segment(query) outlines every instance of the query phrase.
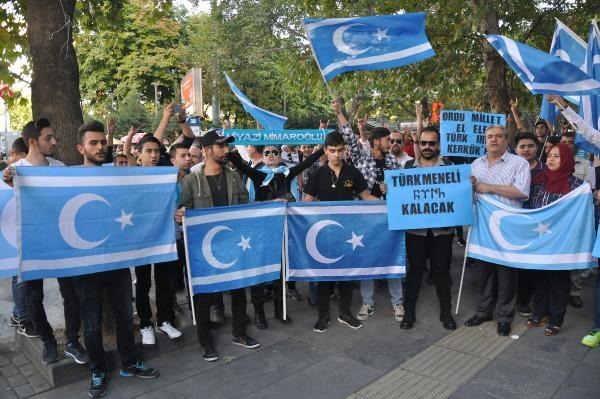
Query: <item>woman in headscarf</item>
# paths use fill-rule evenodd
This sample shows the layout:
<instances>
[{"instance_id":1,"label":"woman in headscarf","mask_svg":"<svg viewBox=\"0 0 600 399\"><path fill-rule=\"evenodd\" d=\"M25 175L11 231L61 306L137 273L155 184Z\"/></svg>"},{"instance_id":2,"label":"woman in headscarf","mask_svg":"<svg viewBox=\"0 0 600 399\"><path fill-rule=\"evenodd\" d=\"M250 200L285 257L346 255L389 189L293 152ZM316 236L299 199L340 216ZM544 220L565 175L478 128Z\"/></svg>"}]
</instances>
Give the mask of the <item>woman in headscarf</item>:
<instances>
[{"instance_id":1,"label":"woman in headscarf","mask_svg":"<svg viewBox=\"0 0 600 399\"><path fill-rule=\"evenodd\" d=\"M555 335L559 332L564 320L569 300L570 288L570 270L537 270L533 279L534 288L533 301L533 312L531 316L525 323L527 327L531 328L543 325L546 316L550 316L545 330L545 335L550 336ZM531 184L532 189L528 201L524 204L524 208L535 209L543 207L559 199L584 183L573 175L575 168L574 156L568 145L561 143L552 145L547 154L547 168L533 178Z\"/></svg>"}]
</instances>

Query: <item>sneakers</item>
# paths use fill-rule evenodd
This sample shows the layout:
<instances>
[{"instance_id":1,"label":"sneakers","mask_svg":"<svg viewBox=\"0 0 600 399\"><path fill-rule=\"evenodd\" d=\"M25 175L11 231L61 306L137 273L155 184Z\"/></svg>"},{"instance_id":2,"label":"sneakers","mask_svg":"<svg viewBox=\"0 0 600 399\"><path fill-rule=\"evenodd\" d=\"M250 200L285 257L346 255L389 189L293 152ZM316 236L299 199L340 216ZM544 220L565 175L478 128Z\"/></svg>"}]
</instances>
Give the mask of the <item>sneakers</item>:
<instances>
[{"instance_id":1,"label":"sneakers","mask_svg":"<svg viewBox=\"0 0 600 399\"><path fill-rule=\"evenodd\" d=\"M66 345L64 353L65 355L70 357L78 364L85 364L90 360L85 350L78 341L74 341L76 342L71 342Z\"/></svg>"},{"instance_id":2,"label":"sneakers","mask_svg":"<svg viewBox=\"0 0 600 399\"><path fill-rule=\"evenodd\" d=\"M372 305L366 304L362 304L362 305L358 313L356 318L359 320L367 320L370 316L374 314L374 306Z\"/></svg>"},{"instance_id":3,"label":"sneakers","mask_svg":"<svg viewBox=\"0 0 600 399\"><path fill-rule=\"evenodd\" d=\"M599 347L600 343L600 330L594 330L589 334L584 337L581 341L582 344L591 348Z\"/></svg>"},{"instance_id":4,"label":"sneakers","mask_svg":"<svg viewBox=\"0 0 600 399\"><path fill-rule=\"evenodd\" d=\"M53 339L49 339L43 342L42 363L47 364L57 362L58 358L57 342Z\"/></svg>"},{"instance_id":5,"label":"sneakers","mask_svg":"<svg viewBox=\"0 0 600 399\"><path fill-rule=\"evenodd\" d=\"M203 347L204 351L203 358L205 361L210 362L216 361L219 359L217 354L213 346L205 346L207 347Z\"/></svg>"},{"instance_id":6,"label":"sneakers","mask_svg":"<svg viewBox=\"0 0 600 399\"><path fill-rule=\"evenodd\" d=\"M121 369L120 374L121 377L131 377L133 376L144 379L152 379L157 378L160 374L158 371L152 368L145 366L142 362L138 361L138 362L130 366Z\"/></svg>"},{"instance_id":7,"label":"sneakers","mask_svg":"<svg viewBox=\"0 0 600 399\"><path fill-rule=\"evenodd\" d=\"M403 304L397 304L393 305L393 312L395 320L399 322L403 320L404 314L405 313L404 309Z\"/></svg>"},{"instance_id":8,"label":"sneakers","mask_svg":"<svg viewBox=\"0 0 600 399\"><path fill-rule=\"evenodd\" d=\"M14 327L17 328L21 326L21 322L13 315L11 315L10 320L9 318L8 324L10 327Z\"/></svg>"},{"instance_id":9,"label":"sneakers","mask_svg":"<svg viewBox=\"0 0 600 399\"><path fill-rule=\"evenodd\" d=\"M27 321L23 323L17 328L17 333L24 336L28 338L39 338L40 336L36 331L33 325L30 321Z\"/></svg>"},{"instance_id":10,"label":"sneakers","mask_svg":"<svg viewBox=\"0 0 600 399\"><path fill-rule=\"evenodd\" d=\"M340 313L338 317L338 322L345 324L350 327L354 329L358 329L362 327L362 323L351 315L350 313Z\"/></svg>"},{"instance_id":11,"label":"sneakers","mask_svg":"<svg viewBox=\"0 0 600 399\"><path fill-rule=\"evenodd\" d=\"M171 340L176 340L181 338L182 336L182 332L173 327L168 321L166 321L156 328L158 332L166 333Z\"/></svg>"},{"instance_id":12,"label":"sneakers","mask_svg":"<svg viewBox=\"0 0 600 399\"><path fill-rule=\"evenodd\" d=\"M521 305L517 304L516 309L520 316L524 317L528 317L531 316L532 312L532 310L529 305Z\"/></svg>"},{"instance_id":13,"label":"sneakers","mask_svg":"<svg viewBox=\"0 0 600 399\"><path fill-rule=\"evenodd\" d=\"M287 296L293 301L295 302L299 302L303 300L303 299L302 295L298 292L296 288L288 288L287 292Z\"/></svg>"},{"instance_id":14,"label":"sneakers","mask_svg":"<svg viewBox=\"0 0 600 399\"><path fill-rule=\"evenodd\" d=\"M142 346L145 347L152 347L156 345L156 341L154 333L154 330L152 326L146 326L148 327L141 328L140 331L142 338Z\"/></svg>"},{"instance_id":15,"label":"sneakers","mask_svg":"<svg viewBox=\"0 0 600 399\"><path fill-rule=\"evenodd\" d=\"M97 371L92 373L90 388L88 394L89 398L99 398L104 396L106 392L107 386L107 374L101 371Z\"/></svg>"},{"instance_id":16,"label":"sneakers","mask_svg":"<svg viewBox=\"0 0 600 399\"><path fill-rule=\"evenodd\" d=\"M327 316L323 317L319 317L317 321L314 326L313 331L320 333L324 332L328 329L327 328L330 323L330 318Z\"/></svg>"},{"instance_id":17,"label":"sneakers","mask_svg":"<svg viewBox=\"0 0 600 399\"><path fill-rule=\"evenodd\" d=\"M256 340L246 335L238 337L233 337L232 339L232 343L236 345L242 346L246 348L251 349L258 348L261 344Z\"/></svg>"}]
</instances>

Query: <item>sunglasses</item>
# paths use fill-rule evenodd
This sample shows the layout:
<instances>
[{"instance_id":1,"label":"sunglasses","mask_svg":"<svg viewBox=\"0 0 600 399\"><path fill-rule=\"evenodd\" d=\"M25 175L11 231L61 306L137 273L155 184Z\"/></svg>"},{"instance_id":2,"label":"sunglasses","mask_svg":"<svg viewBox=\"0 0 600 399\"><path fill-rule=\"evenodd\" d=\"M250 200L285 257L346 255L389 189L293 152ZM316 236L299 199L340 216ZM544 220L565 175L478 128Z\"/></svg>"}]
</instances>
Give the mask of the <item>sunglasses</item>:
<instances>
[{"instance_id":1,"label":"sunglasses","mask_svg":"<svg viewBox=\"0 0 600 399\"><path fill-rule=\"evenodd\" d=\"M264 150L263 155L267 157L271 155L272 154L273 156L277 156L281 153L278 152L280 151L274 150L270 151L265 151Z\"/></svg>"},{"instance_id":2,"label":"sunglasses","mask_svg":"<svg viewBox=\"0 0 600 399\"><path fill-rule=\"evenodd\" d=\"M399 143L399 144L403 143L403 140L401 139L389 139L389 142L393 144L394 143Z\"/></svg>"},{"instance_id":3,"label":"sunglasses","mask_svg":"<svg viewBox=\"0 0 600 399\"><path fill-rule=\"evenodd\" d=\"M436 146L439 143L436 141L426 141L423 140L419 141L420 146L425 147L427 146L432 147Z\"/></svg>"}]
</instances>

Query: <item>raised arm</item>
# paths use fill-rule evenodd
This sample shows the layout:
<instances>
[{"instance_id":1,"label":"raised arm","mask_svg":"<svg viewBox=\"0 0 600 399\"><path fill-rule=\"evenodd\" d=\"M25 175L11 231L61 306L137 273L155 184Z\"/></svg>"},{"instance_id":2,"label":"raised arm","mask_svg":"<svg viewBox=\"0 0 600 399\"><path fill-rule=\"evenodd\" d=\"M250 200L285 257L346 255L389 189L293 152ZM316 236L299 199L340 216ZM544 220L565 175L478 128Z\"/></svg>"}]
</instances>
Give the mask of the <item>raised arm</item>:
<instances>
[{"instance_id":1,"label":"raised arm","mask_svg":"<svg viewBox=\"0 0 600 399\"><path fill-rule=\"evenodd\" d=\"M518 99L515 98L513 101L511 98L510 102L511 112L515 121L515 123L520 132L522 132L526 130L523 124L518 106Z\"/></svg>"},{"instance_id":2,"label":"raised arm","mask_svg":"<svg viewBox=\"0 0 600 399\"><path fill-rule=\"evenodd\" d=\"M348 145L351 158L355 165L360 163L358 162L368 154L363 151L361 151L361 147L359 146L358 141L351 127L342 110L342 106L338 100L332 100L332 107L334 111L338 118L339 126L341 132L347 145Z\"/></svg>"},{"instance_id":3,"label":"raised arm","mask_svg":"<svg viewBox=\"0 0 600 399\"><path fill-rule=\"evenodd\" d=\"M173 107L174 103L172 102L164 107L163 111L163 115L161 120L155 132L154 131L154 135L162 144L165 134L170 118L174 115L173 111Z\"/></svg>"},{"instance_id":4,"label":"raised arm","mask_svg":"<svg viewBox=\"0 0 600 399\"><path fill-rule=\"evenodd\" d=\"M548 95L548 100L553 103L559 106L564 117L573 127L580 134L588 141L600 149L600 132L588 124L571 108L569 106L565 100L561 96Z\"/></svg>"},{"instance_id":5,"label":"raised arm","mask_svg":"<svg viewBox=\"0 0 600 399\"><path fill-rule=\"evenodd\" d=\"M135 160L132 154L131 153L131 146L133 137L137 131L135 127L130 127L126 140L123 147L123 152L126 157L127 157L128 161L128 166L134 166L136 165Z\"/></svg>"},{"instance_id":6,"label":"raised arm","mask_svg":"<svg viewBox=\"0 0 600 399\"><path fill-rule=\"evenodd\" d=\"M240 154L236 151L237 152L229 152L228 157L229 161L239 170L251 179L255 184L261 184L267 175L267 174L249 166L243 159Z\"/></svg>"}]
</instances>

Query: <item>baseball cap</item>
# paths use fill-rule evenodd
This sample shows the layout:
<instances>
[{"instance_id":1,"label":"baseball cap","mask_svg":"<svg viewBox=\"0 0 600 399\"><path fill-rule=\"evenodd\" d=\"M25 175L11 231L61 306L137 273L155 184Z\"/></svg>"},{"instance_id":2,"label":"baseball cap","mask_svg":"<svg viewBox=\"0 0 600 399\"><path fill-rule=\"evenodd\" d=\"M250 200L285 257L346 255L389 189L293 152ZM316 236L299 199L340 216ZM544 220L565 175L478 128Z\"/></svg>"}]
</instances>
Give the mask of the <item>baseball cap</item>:
<instances>
[{"instance_id":1,"label":"baseball cap","mask_svg":"<svg viewBox=\"0 0 600 399\"><path fill-rule=\"evenodd\" d=\"M200 139L200 143L202 147L206 147L215 144L231 143L236 139L232 136L224 136L219 129L209 129Z\"/></svg>"}]
</instances>

